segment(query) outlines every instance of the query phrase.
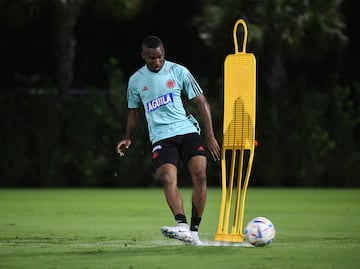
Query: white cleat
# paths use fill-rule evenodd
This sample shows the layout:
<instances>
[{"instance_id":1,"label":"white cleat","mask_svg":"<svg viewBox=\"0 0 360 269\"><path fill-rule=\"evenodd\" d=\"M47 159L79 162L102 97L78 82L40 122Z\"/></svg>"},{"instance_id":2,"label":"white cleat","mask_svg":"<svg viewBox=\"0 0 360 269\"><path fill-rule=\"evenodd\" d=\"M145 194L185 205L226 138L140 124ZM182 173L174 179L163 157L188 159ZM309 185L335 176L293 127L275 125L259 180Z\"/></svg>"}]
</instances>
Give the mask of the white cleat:
<instances>
[{"instance_id":1,"label":"white cleat","mask_svg":"<svg viewBox=\"0 0 360 269\"><path fill-rule=\"evenodd\" d=\"M198 232L192 231L191 230L192 240L191 244L197 246L203 246L204 244L199 238Z\"/></svg>"},{"instance_id":2,"label":"white cleat","mask_svg":"<svg viewBox=\"0 0 360 269\"><path fill-rule=\"evenodd\" d=\"M192 235L187 224L183 223L179 223L177 226L173 227L165 226L161 227L161 231L165 237L176 239L183 241L187 243L191 243L193 239Z\"/></svg>"}]
</instances>

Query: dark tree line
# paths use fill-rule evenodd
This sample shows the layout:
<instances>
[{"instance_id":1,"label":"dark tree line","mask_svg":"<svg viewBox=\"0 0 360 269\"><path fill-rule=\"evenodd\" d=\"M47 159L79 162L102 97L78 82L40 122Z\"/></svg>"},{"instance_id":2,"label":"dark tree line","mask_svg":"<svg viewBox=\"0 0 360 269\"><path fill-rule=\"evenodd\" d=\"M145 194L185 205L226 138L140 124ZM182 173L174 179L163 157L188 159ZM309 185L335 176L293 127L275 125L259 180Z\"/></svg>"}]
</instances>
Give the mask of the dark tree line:
<instances>
[{"instance_id":1,"label":"dark tree line","mask_svg":"<svg viewBox=\"0 0 360 269\"><path fill-rule=\"evenodd\" d=\"M256 150L251 184L262 186L359 186L360 128L359 43L356 27L358 20L354 1L319 0L315 1L246 1L224 0L173 1L170 6L166 0L118 0L112 1L40 0L30 1L16 0L10 1L0 0L1 65L0 69L1 143L0 186L150 186L159 184L151 172L146 124L142 122L127 158L119 160L115 153L115 145L124 133L126 121L126 84L128 76L143 64L140 55L141 39L148 34L158 34L166 44L166 56L189 67L205 90L211 104L217 136L221 141L222 115L222 69L225 56L233 52L232 29L236 20L241 17L247 21L249 33L248 51L254 53L257 59L257 139L260 145ZM209 162L209 185L219 185L219 163ZM183 175L186 184L187 175Z\"/></svg>"}]
</instances>

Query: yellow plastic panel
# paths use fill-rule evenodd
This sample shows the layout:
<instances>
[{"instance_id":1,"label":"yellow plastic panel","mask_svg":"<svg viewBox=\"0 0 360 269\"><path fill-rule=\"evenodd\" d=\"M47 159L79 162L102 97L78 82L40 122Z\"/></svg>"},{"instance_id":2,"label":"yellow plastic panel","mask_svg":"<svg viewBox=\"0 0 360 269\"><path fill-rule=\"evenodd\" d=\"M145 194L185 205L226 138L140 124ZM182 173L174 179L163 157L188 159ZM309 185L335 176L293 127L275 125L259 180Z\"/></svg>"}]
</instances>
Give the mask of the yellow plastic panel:
<instances>
[{"instance_id":1,"label":"yellow plastic panel","mask_svg":"<svg viewBox=\"0 0 360 269\"><path fill-rule=\"evenodd\" d=\"M256 86L256 61L254 55L249 53L238 53L233 55L228 55L225 60L224 69L224 102L223 139L223 146L227 148L238 148L251 149L254 147L255 133L255 104L256 94L255 90Z\"/></svg>"}]
</instances>

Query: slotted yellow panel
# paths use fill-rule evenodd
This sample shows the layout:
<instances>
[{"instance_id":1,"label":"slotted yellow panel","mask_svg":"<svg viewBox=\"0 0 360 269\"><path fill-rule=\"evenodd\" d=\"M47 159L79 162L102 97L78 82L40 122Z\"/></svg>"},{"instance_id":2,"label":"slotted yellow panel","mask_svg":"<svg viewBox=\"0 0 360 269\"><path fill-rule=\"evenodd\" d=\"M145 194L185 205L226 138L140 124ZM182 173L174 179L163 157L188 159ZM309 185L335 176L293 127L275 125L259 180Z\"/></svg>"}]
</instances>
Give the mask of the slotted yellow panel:
<instances>
[{"instance_id":1,"label":"slotted yellow panel","mask_svg":"<svg viewBox=\"0 0 360 269\"><path fill-rule=\"evenodd\" d=\"M247 31L247 27L245 21L241 19L235 23L233 34L235 49L235 54L227 55L224 65L224 103L223 136L221 164L222 176L222 194L218 227L215 237L216 241L242 242L244 238L242 230L243 224L245 201L246 193L254 156L255 138L256 94L256 60L254 55L250 53L246 53ZM244 37L242 51L238 52L237 29L239 24L242 24L244 31ZM230 155L231 161L225 158ZM235 199L232 198L235 193Z\"/></svg>"}]
</instances>

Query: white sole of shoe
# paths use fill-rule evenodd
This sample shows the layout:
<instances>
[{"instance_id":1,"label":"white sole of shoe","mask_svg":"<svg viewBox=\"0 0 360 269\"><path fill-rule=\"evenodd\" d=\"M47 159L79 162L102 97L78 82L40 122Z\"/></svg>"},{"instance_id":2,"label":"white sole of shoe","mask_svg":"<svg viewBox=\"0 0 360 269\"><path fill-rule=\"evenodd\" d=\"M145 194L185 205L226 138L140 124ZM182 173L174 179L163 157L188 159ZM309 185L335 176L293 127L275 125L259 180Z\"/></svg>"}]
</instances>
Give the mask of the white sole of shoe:
<instances>
[{"instance_id":1,"label":"white sole of shoe","mask_svg":"<svg viewBox=\"0 0 360 269\"><path fill-rule=\"evenodd\" d=\"M161 228L161 231L164 236L172 239L176 239L187 243L191 243L192 242L192 238L191 235L182 234L177 232L167 230L166 228Z\"/></svg>"}]
</instances>

